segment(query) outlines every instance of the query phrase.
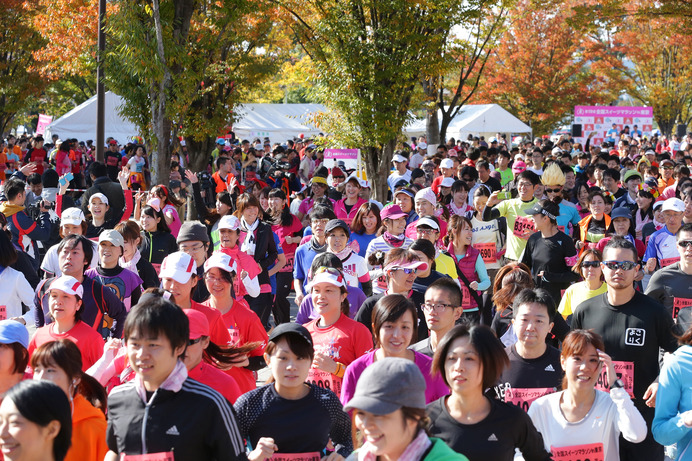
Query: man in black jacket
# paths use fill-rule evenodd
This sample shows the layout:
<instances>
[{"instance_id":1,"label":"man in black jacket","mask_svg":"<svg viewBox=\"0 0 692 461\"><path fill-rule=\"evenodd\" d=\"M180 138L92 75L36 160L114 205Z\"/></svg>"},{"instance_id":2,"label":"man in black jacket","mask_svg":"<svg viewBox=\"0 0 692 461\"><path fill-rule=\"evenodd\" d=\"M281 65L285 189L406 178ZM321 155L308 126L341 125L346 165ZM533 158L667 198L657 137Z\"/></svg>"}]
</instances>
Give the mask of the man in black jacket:
<instances>
[{"instance_id":1,"label":"man in black jacket","mask_svg":"<svg viewBox=\"0 0 692 461\"><path fill-rule=\"evenodd\" d=\"M81 201L81 207L85 215L90 212L88 210L89 199L92 195L99 192L104 194L107 197L110 207L106 215L106 221L119 222L122 217L123 211L125 207L125 199L122 187L119 183L111 181L108 176L106 166L100 162L93 162L89 169L89 173L93 184L83 195Z\"/></svg>"}]
</instances>

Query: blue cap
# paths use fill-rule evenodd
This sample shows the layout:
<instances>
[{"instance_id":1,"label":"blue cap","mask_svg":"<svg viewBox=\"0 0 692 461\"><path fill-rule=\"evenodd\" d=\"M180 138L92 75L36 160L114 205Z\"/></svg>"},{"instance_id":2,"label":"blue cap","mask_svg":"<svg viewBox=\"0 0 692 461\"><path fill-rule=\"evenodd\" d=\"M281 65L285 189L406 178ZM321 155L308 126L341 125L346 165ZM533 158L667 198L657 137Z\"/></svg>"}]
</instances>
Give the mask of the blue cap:
<instances>
[{"instance_id":1,"label":"blue cap","mask_svg":"<svg viewBox=\"0 0 692 461\"><path fill-rule=\"evenodd\" d=\"M0 344L8 344L17 343L21 344L24 348L28 349L29 343L29 334L27 328L22 324L14 320L4 320L0 322Z\"/></svg>"},{"instance_id":2,"label":"blue cap","mask_svg":"<svg viewBox=\"0 0 692 461\"><path fill-rule=\"evenodd\" d=\"M225 145L225 139L223 138L217 138L215 142L217 144L221 145Z\"/></svg>"}]
</instances>

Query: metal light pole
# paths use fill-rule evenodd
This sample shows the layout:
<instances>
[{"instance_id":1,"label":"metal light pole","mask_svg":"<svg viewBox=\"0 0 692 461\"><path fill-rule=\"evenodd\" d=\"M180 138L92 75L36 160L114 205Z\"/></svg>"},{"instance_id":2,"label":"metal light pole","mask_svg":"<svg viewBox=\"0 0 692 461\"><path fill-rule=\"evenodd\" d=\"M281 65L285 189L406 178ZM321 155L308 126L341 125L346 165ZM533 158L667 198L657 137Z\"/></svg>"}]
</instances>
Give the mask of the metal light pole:
<instances>
[{"instance_id":1,"label":"metal light pole","mask_svg":"<svg viewBox=\"0 0 692 461\"><path fill-rule=\"evenodd\" d=\"M104 25L106 13L106 0L99 0L98 25L98 44L97 67L97 116L96 149L96 161L104 162L104 151L105 137L104 133L105 115L105 93L103 81L103 76L105 41Z\"/></svg>"}]
</instances>

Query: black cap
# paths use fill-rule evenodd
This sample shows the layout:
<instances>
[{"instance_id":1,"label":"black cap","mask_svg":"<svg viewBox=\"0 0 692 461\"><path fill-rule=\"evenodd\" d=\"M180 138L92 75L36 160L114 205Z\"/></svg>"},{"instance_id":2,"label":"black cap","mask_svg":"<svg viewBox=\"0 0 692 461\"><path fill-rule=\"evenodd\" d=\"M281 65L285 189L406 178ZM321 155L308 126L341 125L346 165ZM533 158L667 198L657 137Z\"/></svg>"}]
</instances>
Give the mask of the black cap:
<instances>
[{"instance_id":1,"label":"black cap","mask_svg":"<svg viewBox=\"0 0 692 461\"><path fill-rule=\"evenodd\" d=\"M553 202L548 200L543 200L545 201L535 203L533 207L523 210L528 215L532 215L541 214L548 217L552 219L556 219L560 214L559 210L559 206Z\"/></svg>"},{"instance_id":2,"label":"black cap","mask_svg":"<svg viewBox=\"0 0 692 461\"><path fill-rule=\"evenodd\" d=\"M276 342L276 339L285 334L295 334L301 337L312 348L314 347L312 338L310 332L303 326L299 324L295 323L284 323L275 327L268 336L268 340L271 341Z\"/></svg>"},{"instance_id":3,"label":"black cap","mask_svg":"<svg viewBox=\"0 0 692 461\"><path fill-rule=\"evenodd\" d=\"M325 233L328 233L338 228L343 228L349 238L350 236L350 228L346 222L342 220L338 219L331 219L327 224L325 228Z\"/></svg>"}]
</instances>

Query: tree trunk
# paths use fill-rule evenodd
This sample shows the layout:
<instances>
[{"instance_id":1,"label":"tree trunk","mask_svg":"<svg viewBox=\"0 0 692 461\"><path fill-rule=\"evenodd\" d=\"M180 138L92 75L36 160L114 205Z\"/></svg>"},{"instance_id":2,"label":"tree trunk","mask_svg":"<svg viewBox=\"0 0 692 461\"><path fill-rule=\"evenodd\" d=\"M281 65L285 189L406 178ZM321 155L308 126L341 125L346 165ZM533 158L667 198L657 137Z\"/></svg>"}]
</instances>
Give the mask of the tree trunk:
<instances>
[{"instance_id":1,"label":"tree trunk","mask_svg":"<svg viewBox=\"0 0 692 461\"><path fill-rule=\"evenodd\" d=\"M396 145L396 138L387 142L382 149L375 147L369 147L364 149L362 153L368 181L370 183L372 198L384 204L388 202L388 192L389 190L387 182L388 177L391 171L391 163Z\"/></svg>"},{"instance_id":2,"label":"tree trunk","mask_svg":"<svg viewBox=\"0 0 692 461\"><path fill-rule=\"evenodd\" d=\"M172 84L171 72L166 63L163 39L163 35L159 4L159 0L153 0L153 15L157 47L157 53L164 70L164 77L158 85L153 85L157 90L151 89L149 93L154 93L152 100L152 119L153 131L155 139L151 174L153 184L168 184L170 172L169 149L172 123L167 114L167 97Z\"/></svg>"},{"instance_id":3,"label":"tree trunk","mask_svg":"<svg viewBox=\"0 0 692 461\"><path fill-rule=\"evenodd\" d=\"M438 145L442 142L444 142L444 138L440 137L439 122L438 111L435 105L432 110L428 110L426 116L426 132L427 144L432 145Z\"/></svg>"},{"instance_id":4,"label":"tree trunk","mask_svg":"<svg viewBox=\"0 0 692 461\"><path fill-rule=\"evenodd\" d=\"M213 149L214 138L207 138L201 141L190 139L186 141L188 149L189 161L188 168L195 172L199 172L205 170L210 160L211 152Z\"/></svg>"},{"instance_id":5,"label":"tree trunk","mask_svg":"<svg viewBox=\"0 0 692 461\"><path fill-rule=\"evenodd\" d=\"M667 118L657 117L656 120L662 133L669 139L671 139L671 136L674 134L673 131L675 127L675 118Z\"/></svg>"},{"instance_id":6,"label":"tree trunk","mask_svg":"<svg viewBox=\"0 0 692 461\"><path fill-rule=\"evenodd\" d=\"M441 120L439 133L440 139L445 140L447 139L447 130L450 124L452 119L450 115L446 111L442 111L442 120Z\"/></svg>"}]
</instances>

